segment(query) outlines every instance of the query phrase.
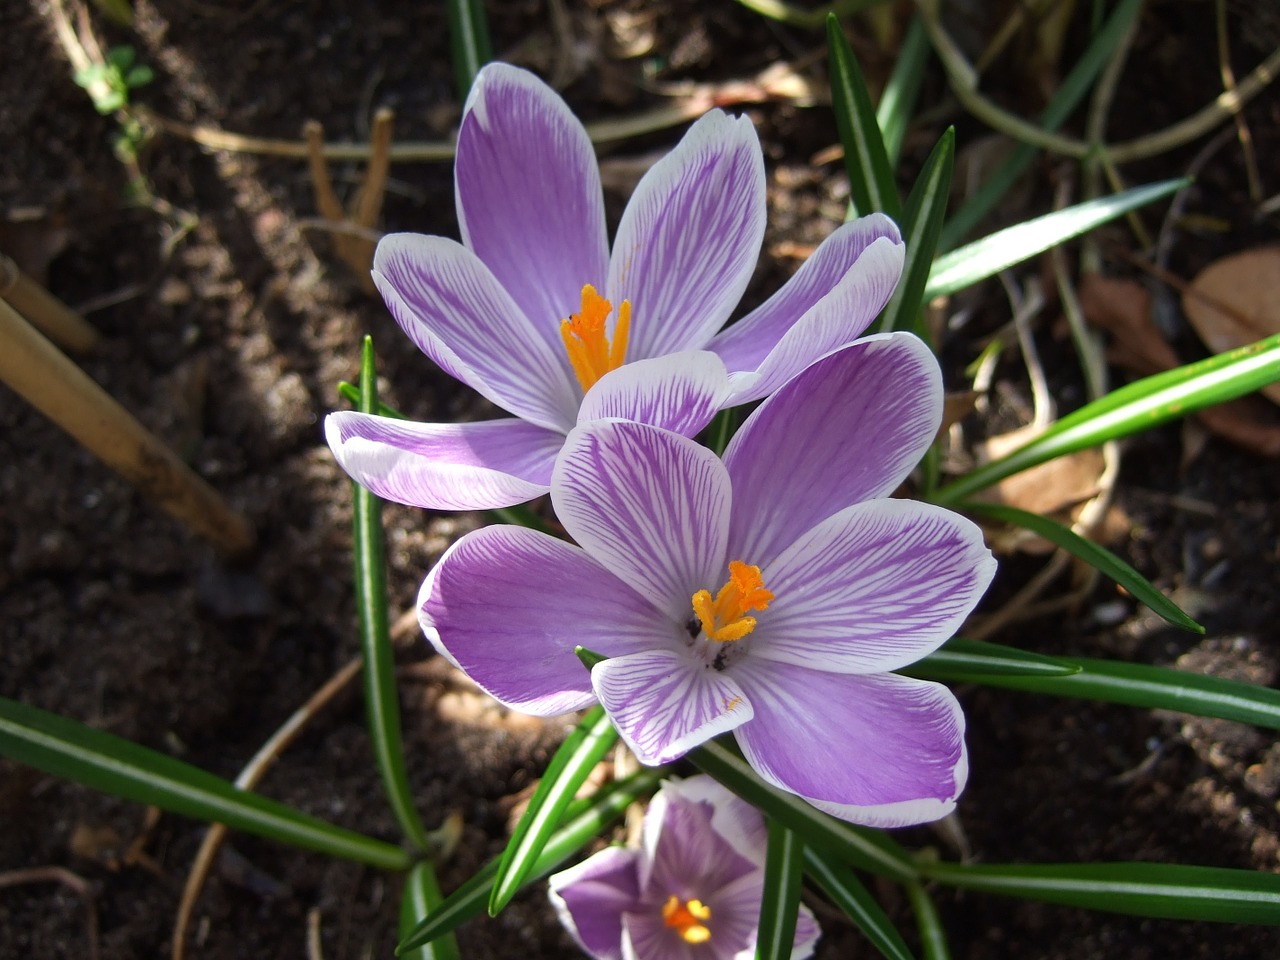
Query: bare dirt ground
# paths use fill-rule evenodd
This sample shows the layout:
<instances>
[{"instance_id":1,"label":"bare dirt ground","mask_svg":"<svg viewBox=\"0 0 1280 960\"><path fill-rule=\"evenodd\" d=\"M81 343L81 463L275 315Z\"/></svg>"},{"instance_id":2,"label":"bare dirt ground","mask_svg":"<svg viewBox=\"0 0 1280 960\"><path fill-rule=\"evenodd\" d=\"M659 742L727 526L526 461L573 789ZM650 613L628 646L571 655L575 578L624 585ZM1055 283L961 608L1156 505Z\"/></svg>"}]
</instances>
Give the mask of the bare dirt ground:
<instances>
[{"instance_id":1,"label":"bare dirt ground","mask_svg":"<svg viewBox=\"0 0 1280 960\"><path fill-rule=\"evenodd\" d=\"M13 0L1 7L0 246L105 334L83 368L179 452L257 527L259 549L233 566L150 504L6 388L0 396L0 694L72 716L231 778L288 715L358 652L350 575L350 487L323 445L319 419L338 404L335 383L355 376L360 337L374 335L385 400L419 419L484 416L483 404L430 366L332 254L303 161L202 147L160 132L139 157L155 204L132 203L126 170L111 154L115 120L98 115L72 75L44 0ZM973 857L986 861L1159 860L1275 871L1280 864L1280 749L1265 732L1235 725L975 688L960 691L968 712L973 775L958 818ZM363 141L376 107L394 107L396 141L447 141L458 116L442 4L172 2L140 2L132 30L92 20L102 45L130 44L157 75L135 100L170 120L297 142L305 120L321 120L329 140ZM1130 522L1119 548L1145 575L1189 605L1209 629L1204 639L1163 626L1103 583L1070 609L1009 626L993 639L1038 650L1168 664L1275 685L1280 665L1276 576L1280 488L1275 463L1211 437L1200 447L1174 426L1129 443L1117 494ZM664 104L663 84L737 81L783 61L822 87L822 35L772 24L727 0L566 0L564 4L489 3L496 53L550 77L585 119L617 118ZM0 872L59 865L85 879L96 907L100 956L113 959L167 954L179 895L204 825L169 816L147 824L143 810L0 760ZM502 848L512 810L568 727L506 714L432 658L411 628L403 649L403 696L410 776L429 827L457 810L466 827L441 882L450 890ZM187 955L212 959L299 956L313 914L326 958L389 956L395 941L397 878L234 834L196 909ZM936 891L956 958L1261 958L1276 953L1273 931L1124 917ZM782 99L751 106L770 169L770 232L747 306L759 301L840 221L847 195L840 165L822 156L837 139L830 109ZM1210 3L1149 3L1112 114L1111 129L1129 137L1195 111L1221 90ZM266 779L263 792L350 827L394 840L353 689L325 711ZM1254 218L1239 143L1229 139L1202 167L1169 266L1186 278L1218 256L1276 238L1276 216ZM89 955L81 899L56 882L0 887L0 955L39 959ZM493 921L472 922L459 933L464 957L574 956L537 889ZM408 609L423 574L452 538L481 520L386 510L393 611ZM380 227L457 235L448 163L395 164ZM926 118L907 138L908 169L919 162L946 123L957 122L962 147L983 132L955 106L935 68L925 83ZM1280 96L1269 90L1246 109L1267 196L1280 191ZM605 152L614 216L647 158L679 135L670 129L628 141ZM946 346L952 383L1009 309L994 286L974 299L975 319ZM1078 404L1082 390L1053 308L1035 331L1062 409ZM1244 5L1229 18L1238 73L1253 66L1280 38ZM1044 92L1013 62L996 66L983 86L1010 109L1034 116ZM1069 168L1044 160L1005 217L1044 212ZM873 952L834 911L821 909L823 958L869 958ZM1134 183L1183 174L1205 142L1200 140L1124 171ZM1012 353L998 369L994 415L1013 418L1026 394L1022 365ZM1045 562L1013 557L984 610L995 610ZM864 28L854 38L874 82L890 65ZM1185 358L1204 354L1172 310L1170 336ZM902 838L956 856L947 837L921 829ZM331 167L339 192L351 192L359 165ZM910 908L886 886L886 906L910 930ZM1113 244L1133 249L1132 236L1116 227ZM1064 65L1081 46L1068 30Z\"/></svg>"}]
</instances>

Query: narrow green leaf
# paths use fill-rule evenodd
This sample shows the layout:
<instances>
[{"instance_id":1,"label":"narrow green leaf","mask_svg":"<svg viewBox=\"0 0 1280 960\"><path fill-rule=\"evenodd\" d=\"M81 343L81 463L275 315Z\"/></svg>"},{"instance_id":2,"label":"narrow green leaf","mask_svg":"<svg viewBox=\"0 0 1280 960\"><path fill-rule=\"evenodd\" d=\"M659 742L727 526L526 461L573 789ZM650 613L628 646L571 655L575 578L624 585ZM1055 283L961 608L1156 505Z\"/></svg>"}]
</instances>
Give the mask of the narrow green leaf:
<instances>
[{"instance_id":1,"label":"narrow green leaf","mask_svg":"<svg viewBox=\"0 0 1280 960\"><path fill-rule=\"evenodd\" d=\"M1280 690L1163 667L1093 658L1073 658L1068 661L1080 667L1079 673L1060 677L996 675L975 678L976 682L1007 689L1094 700L1221 718L1280 730Z\"/></svg>"},{"instance_id":2,"label":"narrow green leaf","mask_svg":"<svg viewBox=\"0 0 1280 960\"><path fill-rule=\"evenodd\" d=\"M526 504L518 504L508 507L493 508L485 512L502 523L521 526L547 533L553 532L551 525Z\"/></svg>"},{"instance_id":3,"label":"narrow green leaf","mask_svg":"<svg viewBox=\"0 0 1280 960\"><path fill-rule=\"evenodd\" d=\"M199 768L70 719L4 698L0 698L0 755L103 792L200 820L218 823L295 846L389 870L405 870L412 864L407 852L396 846L346 830L273 800L243 790Z\"/></svg>"},{"instance_id":4,"label":"narrow green leaf","mask_svg":"<svg viewBox=\"0 0 1280 960\"><path fill-rule=\"evenodd\" d=\"M904 885L915 914L925 960L951 960L945 932L935 906L924 887L919 882L912 882Z\"/></svg>"},{"instance_id":5,"label":"narrow green leaf","mask_svg":"<svg viewBox=\"0 0 1280 960\"><path fill-rule=\"evenodd\" d=\"M915 109L931 49L924 23L917 14L904 37L891 74L885 86L876 109L877 125L881 132L890 169L896 168L904 138Z\"/></svg>"},{"instance_id":6,"label":"narrow green leaf","mask_svg":"<svg viewBox=\"0 0 1280 960\"><path fill-rule=\"evenodd\" d=\"M833 105L839 133L845 152L845 166L850 182L851 195L859 214L882 211L895 220L901 219L902 208L883 139L863 76L851 48L837 19L832 14L827 21L827 31Z\"/></svg>"},{"instance_id":7,"label":"narrow green leaf","mask_svg":"<svg viewBox=\"0 0 1280 960\"><path fill-rule=\"evenodd\" d=\"M359 410L360 408L360 388L346 381L339 381L337 388L340 397L348 401ZM388 405L379 401L375 412L381 416L397 419L408 419L403 413Z\"/></svg>"},{"instance_id":8,"label":"narrow green leaf","mask_svg":"<svg viewBox=\"0 0 1280 960\"><path fill-rule=\"evenodd\" d=\"M614 819L622 814L630 804L654 790L665 772L664 768L645 768L626 778L608 785L589 798L571 805L560 827L547 843L526 881L526 885L550 873L589 842ZM484 911L501 861L494 859L465 882L404 936L396 951L398 955L429 942L452 931L460 924Z\"/></svg>"},{"instance_id":9,"label":"narrow green leaf","mask_svg":"<svg viewBox=\"0 0 1280 960\"><path fill-rule=\"evenodd\" d=\"M1214 404L1225 402L1280 380L1280 333L1249 345L1128 384L1060 419L1042 434L1003 457L990 462L932 492L929 499L940 504L955 504L1011 475L1057 457L1146 430Z\"/></svg>"},{"instance_id":10,"label":"narrow green leaf","mask_svg":"<svg viewBox=\"0 0 1280 960\"><path fill-rule=\"evenodd\" d=\"M1039 127L1048 133L1058 130L1079 104L1142 8L1144 0L1121 0L1061 84L1040 118ZM1004 161L946 224L938 246L944 250L952 249L1003 198L1038 154L1037 147L1018 143Z\"/></svg>"},{"instance_id":11,"label":"narrow green leaf","mask_svg":"<svg viewBox=\"0 0 1280 960\"><path fill-rule=\"evenodd\" d=\"M930 878L960 888L1130 915L1175 919L1275 925L1280 923L1280 875L1253 871L1156 863L1115 862L1109 863L1059 864L962 865L950 863L920 864L920 871Z\"/></svg>"},{"instance_id":12,"label":"narrow green leaf","mask_svg":"<svg viewBox=\"0 0 1280 960\"><path fill-rule=\"evenodd\" d=\"M1071 553L1117 583L1169 623L1200 634L1205 632L1204 627L1191 618L1125 561L1103 547L1077 534L1069 528L1040 515L1009 506L970 500L959 505L963 511L986 516L1027 529Z\"/></svg>"},{"instance_id":13,"label":"narrow green leaf","mask_svg":"<svg viewBox=\"0 0 1280 960\"><path fill-rule=\"evenodd\" d=\"M938 258L934 263L925 293L926 300L956 292L1139 207L1173 193L1191 182L1185 178L1151 184L1072 206L1004 229Z\"/></svg>"},{"instance_id":14,"label":"narrow green leaf","mask_svg":"<svg viewBox=\"0 0 1280 960\"><path fill-rule=\"evenodd\" d=\"M408 936L420 920L439 907L443 901L433 865L428 861L419 861L408 873L402 895L398 926L398 934L401 939ZM440 936L432 941L402 954L409 960L461 960L456 941L451 933Z\"/></svg>"},{"instance_id":15,"label":"narrow green leaf","mask_svg":"<svg viewBox=\"0 0 1280 960\"><path fill-rule=\"evenodd\" d=\"M827 895L853 922L876 949L889 960L913 960L910 950L885 911L847 865L841 863L825 853L821 853L807 845L804 851L805 871Z\"/></svg>"},{"instance_id":16,"label":"narrow green leaf","mask_svg":"<svg viewBox=\"0 0 1280 960\"><path fill-rule=\"evenodd\" d=\"M488 909L491 916L496 916L516 894L523 885L578 789L598 763L617 741L618 736L602 707L597 705L591 709L557 751L504 851L493 886Z\"/></svg>"},{"instance_id":17,"label":"narrow green leaf","mask_svg":"<svg viewBox=\"0 0 1280 960\"><path fill-rule=\"evenodd\" d=\"M363 677L367 726L382 784L396 820L409 842L420 852L428 849L426 832L415 806L406 771L387 606L384 536L382 522L382 500L361 485L353 482L353 529L355 590L364 670ZM362 348L359 411L374 413L378 406L374 350L371 337L365 336Z\"/></svg>"},{"instance_id":18,"label":"narrow green leaf","mask_svg":"<svg viewBox=\"0 0 1280 960\"><path fill-rule=\"evenodd\" d=\"M483 7L483 0L447 0L446 4L451 44L451 56L459 99L465 102L475 77L483 65L492 59L492 46Z\"/></svg>"},{"instance_id":19,"label":"narrow green leaf","mask_svg":"<svg viewBox=\"0 0 1280 960\"><path fill-rule=\"evenodd\" d=\"M884 832L855 826L824 814L800 798L764 783L744 759L720 741L712 741L692 750L687 756L695 765L773 819L797 833L810 845L859 868L900 881L912 880L917 875L912 857Z\"/></svg>"},{"instance_id":20,"label":"narrow green leaf","mask_svg":"<svg viewBox=\"0 0 1280 960\"><path fill-rule=\"evenodd\" d=\"M1080 667L1073 662L1049 657L1011 647L955 637L931 655L897 672L925 679L951 682L982 682L993 676L1028 676L1051 677L1068 676L1080 672Z\"/></svg>"},{"instance_id":21,"label":"narrow green leaf","mask_svg":"<svg viewBox=\"0 0 1280 960\"><path fill-rule=\"evenodd\" d=\"M798 835L770 817L768 821L768 839L755 960L786 960L792 956L799 910L804 858L804 843Z\"/></svg>"},{"instance_id":22,"label":"narrow green leaf","mask_svg":"<svg viewBox=\"0 0 1280 960\"><path fill-rule=\"evenodd\" d=\"M949 126L932 150L910 193L903 218L900 224L906 247L905 261L900 282L879 320L878 331L885 332L906 328L928 342L932 339L923 325L922 298L932 267L949 196L954 162L955 130Z\"/></svg>"}]
</instances>

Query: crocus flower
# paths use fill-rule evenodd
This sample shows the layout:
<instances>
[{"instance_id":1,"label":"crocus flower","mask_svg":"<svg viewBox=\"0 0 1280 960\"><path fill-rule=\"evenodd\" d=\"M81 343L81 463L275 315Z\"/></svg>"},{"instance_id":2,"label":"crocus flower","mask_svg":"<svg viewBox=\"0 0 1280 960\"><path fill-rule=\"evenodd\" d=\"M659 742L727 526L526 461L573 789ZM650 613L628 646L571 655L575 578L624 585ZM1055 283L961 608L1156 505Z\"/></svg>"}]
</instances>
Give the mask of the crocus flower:
<instances>
[{"instance_id":1,"label":"crocus flower","mask_svg":"<svg viewBox=\"0 0 1280 960\"><path fill-rule=\"evenodd\" d=\"M654 798L644 818L641 848L610 847L550 879L550 896L563 923L584 950L598 960L749 960L754 954L761 904L766 847L766 828L761 813L705 775L681 781L668 780ZM802 905L797 922L792 960L809 957L820 932L812 913Z\"/></svg>"},{"instance_id":2,"label":"crocus flower","mask_svg":"<svg viewBox=\"0 0 1280 960\"><path fill-rule=\"evenodd\" d=\"M967 776L962 712L946 687L893 673L937 649L958 627L988 586L995 564L975 524L937 506L889 497L921 457L939 427L942 401L939 367L928 349L909 333L870 337L817 361L759 406L733 438L722 461L698 443L661 428L628 421L596 421L571 432L553 473L551 495L556 514L579 547L525 528L490 525L455 543L428 575L419 594L419 617L427 638L486 691L514 709L545 716L578 709L598 698L634 754L645 764L668 763L709 738L733 730L744 755L761 777L834 815L863 825L892 826L935 820L951 810ZM571 651L577 644L611 657L586 673Z\"/></svg>"},{"instance_id":3,"label":"crocus flower","mask_svg":"<svg viewBox=\"0 0 1280 960\"><path fill-rule=\"evenodd\" d=\"M610 416L643 421L692 437L724 406L762 398L817 358L857 338L885 304L900 275L904 248L897 227L883 216L870 216L841 226L770 300L721 333L750 279L766 224L763 156L751 120L713 110L695 123L674 150L644 175L624 213L610 253L599 170L588 134L560 97L532 74L502 63L481 69L465 106L457 143L455 185L462 244L442 237L396 233L379 242L372 275L397 322L428 358L514 417L473 423L422 424L342 411L326 418L326 437L338 461L354 479L386 499L434 509L479 509L515 504L547 492L556 455L577 423Z\"/></svg>"}]
</instances>

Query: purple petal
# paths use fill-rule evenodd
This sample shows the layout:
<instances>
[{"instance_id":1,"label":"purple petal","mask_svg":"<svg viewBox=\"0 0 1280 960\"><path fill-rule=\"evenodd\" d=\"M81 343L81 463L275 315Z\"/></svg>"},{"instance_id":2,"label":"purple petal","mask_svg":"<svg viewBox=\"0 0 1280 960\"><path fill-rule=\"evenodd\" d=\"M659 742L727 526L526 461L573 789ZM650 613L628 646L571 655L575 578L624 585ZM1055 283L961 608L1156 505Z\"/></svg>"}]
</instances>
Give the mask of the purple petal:
<instances>
[{"instance_id":1,"label":"purple petal","mask_svg":"<svg viewBox=\"0 0 1280 960\"><path fill-rule=\"evenodd\" d=\"M764 872L762 851L760 865L711 892L705 899L712 913L710 926L712 937L709 944L715 947L717 960L730 960L739 956L750 957L754 954L762 905Z\"/></svg>"},{"instance_id":2,"label":"purple petal","mask_svg":"<svg viewBox=\"0 0 1280 960\"><path fill-rule=\"evenodd\" d=\"M793 325L813 307L840 287L861 281L861 276L853 268L868 246L882 237L897 245L903 243L897 226L882 214L876 213L844 224L824 240L793 276L765 303L717 335L708 347L723 358L729 371L755 371ZM851 329L861 321L861 329L847 338L854 340L877 314L859 315L848 318Z\"/></svg>"},{"instance_id":3,"label":"purple petal","mask_svg":"<svg viewBox=\"0 0 1280 960\"><path fill-rule=\"evenodd\" d=\"M573 651L578 644L611 657L671 643L670 628L653 608L577 547L525 527L489 526L464 536L447 551L425 579L418 597L419 619L429 642L489 694L506 705L531 714L550 716L586 707L593 700L589 675Z\"/></svg>"},{"instance_id":4,"label":"purple petal","mask_svg":"<svg viewBox=\"0 0 1280 960\"><path fill-rule=\"evenodd\" d=\"M459 133L455 174L458 214L463 240L489 267L545 341L559 352L559 322L579 309L582 286L588 283L603 291L607 272L608 250L602 190L595 153L585 129L555 92L530 72L494 62L481 69L472 86Z\"/></svg>"},{"instance_id":5,"label":"purple petal","mask_svg":"<svg viewBox=\"0 0 1280 960\"><path fill-rule=\"evenodd\" d=\"M667 926L662 916L660 905L652 905L644 909L625 913L623 917L623 960L726 960L714 948L714 940L705 944L690 944L684 941L673 928ZM712 946L710 959L706 947Z\"/></svg>"},{"instance_id":6,"label":"purple petal","mask_svg":"<svg viewBox=\"0 0 1280 960\"><path fill-rule=\"evenodd\" d=\"M622 217L609 266L608 297L615 305L625 298L631 301L632 316L628 358L643 359L702 347L730 316L751 277L761 245L765 223L765 181L763 159L756 133L748 117L732 118L716 109L698 119L674 150L651 168L641 181Z\"/></svg>"},{"instance_id":7,"label":"purple petal","mask_svg":"<svg viewBox=\"0 0 1280 960\"><path fill-rule=\"evenodd\" d=\"M767 840L765 821L760 811L707 775L696 775L683 780L667 780L662 786L662 795L683 801L709 804L712 810L711 829L733 847L742 857L763 867Z\"/></svg>"},{"instance_id":8,"label":"purple petal","mask_svg":"<svg viewBox=\"0 0 1280 960\"><path fill-rule=\"evenodd\" d=\"M898 333L864 339L813 364L757 408L734 437L725 453L725 464L732 479L734 503L729 558L764 565L815 524L854 503L890 494L905 478L933 440L942 416L942 389L938 364L926 346L911 334Z\"/></svg>"},{"instance_id":9,"label":"purple petal","mask_svg":"<svg viewBox=\"0 0 1280 960\"><path fill-rule=\"evenodd\" d=\"M575 866L549 877L549 897L562 923L582 948L596 960L622 960L623 912L637 908L639 901L639 887L637 875L637 852L614 846L601 851Z\"/></svg>"},{"instance_id":10,"label":"purple petal","mask_svg":"<svg viewBox=\"0 0 1280 960\"><path fill-rule=\"evenodd\" d=\"M373 278L397 322L417 346L443 369L511 413L545 427L567 431L575 421L578 399L562 346L558 353L548 337L539 332L483 263L468 249L447 238L410 234L390 234L380 241L374 255Z\"/></svg>"},{"instance_id":11,"label":"purple petal","mask_svg":"<svg viewBox=\"0 0 1280 960\"><path fill-rule=\"evenodd\" d=\"M338 412L325 417L326 438L339 464L354 480L384 499L434 510L478 510L512 505L532 499L548 491L553 461L564 441L564 435L517 419L451 424L429 424L351 412Z\"/></svg>"},{"instance_id":12,"label":"purple petal","mask_svg":"<svg viewBox=\"0 0 1280 960\"><path fill-rule=\"evenodd\" d=\"M813 527L763 571L763 579L776 597L766 612L761 612L750 655L840 673L872 673L898 669L931 653L954 634L985 591L995 571L996 561L984 544L981 530L967 519L939 507L910 500L879 499L852 506Z\"/></svg>"},{"instance_id":13,"label":"purple petal","mask_svg":"<svg viewBox=\"0 0 1280 960\"><path fill-rule=\"evenodd\" d=\"M642 896L661 905L673 894L685 899L709 900L712 894L744 874L763 871L765 848L762 844L745 855L716 829L717 814L724 823L728 814L742 811L739 802L762 824L762 814L740 801L724 811L718 808L723 795L714 795L716 799L696 799L679 789L680 783L667 782L651 805L644 822L643 848L646 854L641 862L640 879Z\"/></svg>"},{"instance_id":14,"label":"purple petal","mask_svg":"<svg viewBox=\"0 0 1280 960\"><path fill-rule=\"evenodd\" d=\"M967 757L963 740L964 718L956 698L942 685L891 674L853 677L747 657L731 668L755 707L755 719L735 732L745 758L766 781L797 794L822 811L851 822L876 827L898 827L936 820L950 812L967 779Z\"/></svg>"},{"instance_id":15,"label":"purple petal","mask_svg":"<svg viewBox=\"0 0 1280 960\"><path fill-rule=\"evenodd\" d=\"M751 719L752 710L737 683L725 673L711 669L682 652L665 649L651 649L598 663L591 671L592 687L623 739L642 763L653 765L665 763L684 755L688 750Z\"/></svg>"},{"instance_id":16,"label":"purple petal","mask_svg":"<svg viewBox=\"0 0 1280 960\"><path fill-rule=\"evenodd\" d=\"M724 467L711 451L688 439L656 427L621 421L594 421L571 431L552 474L552 498L556 514L577 544L666 615L680 631L692 612L691 597L700 589L717 589L725 578L725 541L729 520L730 487Z\"/></svg>"},{"instance_id":17,"label":"purple petal","mask_svg":"<svg viewBox=\"0 0 1280 960\"><path fill-rule=\"evenodd\" d=\"M603 419L625 419L661 427L684 436L693 436L705 427L722 406L728 395L728 382L723 363L716 355L705 351L681 353L629 363L608 373L586 394L578 414L578 423Z\"/></svg>"}]
</instances>

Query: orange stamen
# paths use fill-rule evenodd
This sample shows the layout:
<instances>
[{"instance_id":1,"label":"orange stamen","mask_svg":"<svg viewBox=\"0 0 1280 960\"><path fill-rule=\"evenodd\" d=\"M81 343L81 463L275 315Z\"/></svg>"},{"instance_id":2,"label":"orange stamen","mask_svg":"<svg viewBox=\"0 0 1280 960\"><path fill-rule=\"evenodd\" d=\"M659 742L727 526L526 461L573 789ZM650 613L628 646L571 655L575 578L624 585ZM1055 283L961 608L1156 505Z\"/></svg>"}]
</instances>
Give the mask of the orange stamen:
<instances>
[{"instance_id":1,"label":"orange stamen","mask_svg":"<svg viewBox=\"0 0 1280 960\"><path fill-rule=\"evenodd\" d=\"M751 633L757 625L757 619L746 614L748 610L764 611L775 596L764 587L759 567L732 560L729 564L730 577L713 600L707 589L697 591L692 598L693 609L701 624L703 634L708 638L720 642L737 641Z\"/></svg>"},{"instance_id":2,"label":"orange stamen","mask_svg":"<svg viewBox=\"0 0 1280 960\"><path fill-rule=\"evenodd\" d=\"M583 286L581 310L561 323L560 332L568 357L585 393L606 373L622 365L625 359L628 338L631 304L626 299L620 304L611 342L606 329L606 320L613 308L612 303L600 296L591 284Z\"/></svg>"},{"instance_id":3,"label":"orange stamen","mask_svg":"<svg viewBox=\"0 0 1280 960\"><path fill-rule=\"evenodd\" d=\"M693 945L707 942L711 936L711 931L704 921L709 921L711 916L710 908L697 899L682 901L675 895L671 895L663 906L662 911L664 922L668 927L675 929L684 941Z\"/></svg>"}]
</instances>

